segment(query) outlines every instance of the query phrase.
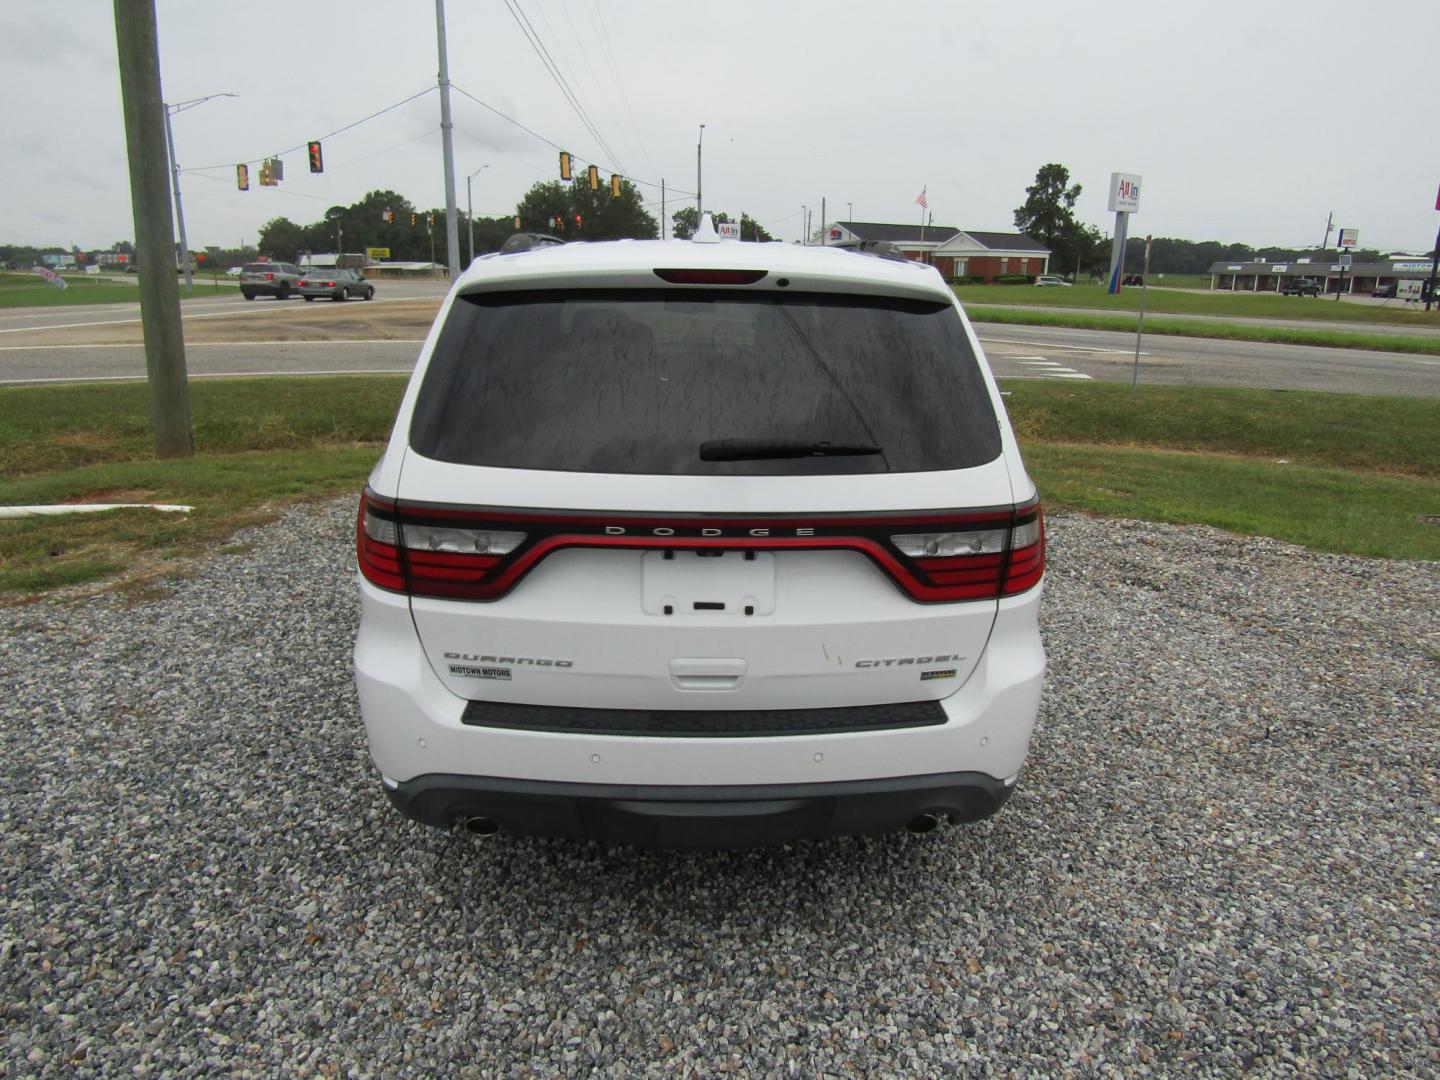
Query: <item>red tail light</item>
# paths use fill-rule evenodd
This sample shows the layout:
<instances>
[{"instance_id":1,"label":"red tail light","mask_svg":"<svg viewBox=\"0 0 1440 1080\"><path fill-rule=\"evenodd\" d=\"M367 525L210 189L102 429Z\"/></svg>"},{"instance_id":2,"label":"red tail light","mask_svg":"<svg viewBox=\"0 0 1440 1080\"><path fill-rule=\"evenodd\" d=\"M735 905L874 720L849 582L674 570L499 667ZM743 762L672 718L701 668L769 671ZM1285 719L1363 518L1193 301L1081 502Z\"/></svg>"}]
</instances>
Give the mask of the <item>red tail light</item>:
<instances>
[{"instance_id":1,"label":"red tail light","mask_svg":"<svg viewBox=\"0 0 1440 1080\"><path fill-rule=\"evenodd\" d=\"M420 596L486 601L502 598L539 562L554 551L576 547L638 549L731 550L852 550L868 556L908 597L919 602L991 601L1036 587L1044 575L1044 524L1038 499L1019 506L974 512L936 512L905 515L739 518L614 515L601 513L566 515L474 510L385 500L367 491L362 495L357 535L359 568L367 580L384 589Z\"/></svg>"},{"instance_id":2,"label":"red tail light","mask_svg":"<svg viewBox=\"0 0 1440 1080\"><path fill-rule=\"evenodd\" d=\"M328 281L323 283L324 287L330 288L334 287L336 283L333 281Z\"/></svg>"},{"instance_id":3,"label":"red tail light","mask_svg":"<svg viewBox=\"0 0 1440 1080\"><path fill-rule=\"evenodd\" d=\"M672 284L724 285L743 285L754 284L768 275L765 270L724 269L657 269L653 272L663 280Z\"/></svg>"},{"instance_id":4,"label":"red tail light","mask_svg":"<svg viewBox=\"0 0 1440 1080\"><path fill-rule=\"evenodd\" d=\"M265 273L265 277L267 281L274 279L274 273Z\"/></svg>"}]
</instances>

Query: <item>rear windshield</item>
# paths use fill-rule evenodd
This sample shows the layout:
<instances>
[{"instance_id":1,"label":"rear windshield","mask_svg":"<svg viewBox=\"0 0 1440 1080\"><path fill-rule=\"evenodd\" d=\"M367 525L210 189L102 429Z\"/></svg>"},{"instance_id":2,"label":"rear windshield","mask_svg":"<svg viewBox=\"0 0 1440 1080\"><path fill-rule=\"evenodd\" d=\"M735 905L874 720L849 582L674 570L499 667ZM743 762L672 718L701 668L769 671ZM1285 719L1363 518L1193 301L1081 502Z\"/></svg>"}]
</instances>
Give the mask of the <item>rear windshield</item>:
<instances>
[{"instance_id":1,"label":"rear windshield","mask_svg":"<svg viewBox=\"0 0 1440 1080\"><path fill-rule=\"evenodd\" d=\"M1001 450L996 417L960 319L948 303L818 294L580 290L568 292L474 294L457 298L441 333L418 397L410 434L412 447L429 458L461 464L544 470L673 475L798 475L925 471L972 467L995 459ZM740 454L701 454L702 447L720 444L753 448ZM798 458L766 452L776 446L821 448Z\"/></svg>"}]
</instances>

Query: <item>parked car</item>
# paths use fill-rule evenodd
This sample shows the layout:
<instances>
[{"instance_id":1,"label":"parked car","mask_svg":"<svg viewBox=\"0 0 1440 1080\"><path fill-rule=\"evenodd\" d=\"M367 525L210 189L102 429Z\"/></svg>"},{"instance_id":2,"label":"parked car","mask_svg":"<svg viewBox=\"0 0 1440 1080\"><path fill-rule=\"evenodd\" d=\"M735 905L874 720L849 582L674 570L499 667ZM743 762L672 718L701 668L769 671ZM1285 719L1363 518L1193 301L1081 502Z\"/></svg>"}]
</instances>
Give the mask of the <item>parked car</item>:
<instances>
[{"instance_id":1,"label":"parked car","mask_svg":"<svg viewBox=\"0 0 1440 1080\"><path fill-rule=\"evenodd\" d=\"M1395 298L1397 294L1397 284L1393 282L1389 284L1376 287L1372 292L1372 297L1377 298Z\"/></svg>"},{"instance_id":2,"label":"parked car","mask_svg":"<svg viewBox=\"0 0 1440 1080\"><path fill-rule=\"evenodd\" d=\"M284 262L257 262L244 265L238 282L245 300L254 300L257 295L269 295L282 300L294 294L302 275L298 266Z\"/></svg>"},{"instance_id":3,"label":"parked car","mask_svg":"<svg viewBox=\"0 0 1440 1080\"><path fill-rule=\"evenodd\" d=\"M978 820L996 811L1015 789L1036 717L1045 662L1037 621L1045 556L1040 500L1018 452L1001 397L959 302L933 267L817 247L719 243L704 228L692 242L627 241L545 246L476 260L448 294L415 368L386 449L361 494L357 534L361 613L354 655L358 699L380 785L401 812L429 825L663 846L740 846Z\"/></svg>"},{"instance_id":4,"label":"parked car","mask_svg":"<svg viewBox=\"0 0 1440 1080\"><path fill-rule=\"evenodd\" d=\"M1285 280L1281 285L1279 291L1281 295L1306 296L1318 297L1322 290L1320 284L1311 277Z\"/></svg>"},{"instance_id":5,"label":"parked car","mask_svg":"<svg viewBox=\"0 0 1440 1080\"><path fill-rule=\"evenodd\" d=\"M373 299L375 288L359 271L351 269L329 269L317 271L308 269L297 285L300 295L308 302L320 297L327 297L334 301L344 301L355 295L366 301Z\"/></svg>"},{"instance_id":6,"label":"parked car","mask_svg":"<svg viewBox=\"0 0 1440 1080\"><path fill-rule=\"evenodd\" d=\"M1059 276L1049 275L1041 275L1036 278L1034 285L1038 287L1055 287L1057 286L1070 287L1072 283Z\"/></svg>"},{"instance_id":7,"label":"parked car","mask_svg":"<svg viewBox=\"0 0 1440 1080\"><path fill-rule=\"evenodd\" d=\"M226 274L227 276L238 277L243 273L243 268L239 266L234 266L227 269Z\"/></svg>"}]
</instances>

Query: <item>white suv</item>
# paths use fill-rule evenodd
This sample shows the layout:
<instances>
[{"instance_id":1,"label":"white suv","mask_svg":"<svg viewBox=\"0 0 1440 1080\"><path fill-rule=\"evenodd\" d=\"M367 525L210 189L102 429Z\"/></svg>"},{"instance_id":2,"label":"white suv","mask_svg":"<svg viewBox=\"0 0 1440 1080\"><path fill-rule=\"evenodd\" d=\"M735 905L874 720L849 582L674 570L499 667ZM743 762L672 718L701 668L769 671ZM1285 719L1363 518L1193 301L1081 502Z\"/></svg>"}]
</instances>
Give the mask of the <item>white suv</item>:
<instances>
[{"instance_id":1,"label":"white suv","mask_svg":"<svg viewBox=\"0 0 1440 1080\"><path fill-rule=\"evenodd\" d=\"M577 243L480 258L453 286L424 345L386 450L362 495L357 533L362 616L354 656L360 706L383 789L404 814L430 825L665 846L736 846L974 821L992 814L1014 790L1037 712L1045 663L1037 623L1044 557L1042 512L973 328L933 267L829 248L715 241L703 224L696 241Z\"/></svg>"}]
</instances>

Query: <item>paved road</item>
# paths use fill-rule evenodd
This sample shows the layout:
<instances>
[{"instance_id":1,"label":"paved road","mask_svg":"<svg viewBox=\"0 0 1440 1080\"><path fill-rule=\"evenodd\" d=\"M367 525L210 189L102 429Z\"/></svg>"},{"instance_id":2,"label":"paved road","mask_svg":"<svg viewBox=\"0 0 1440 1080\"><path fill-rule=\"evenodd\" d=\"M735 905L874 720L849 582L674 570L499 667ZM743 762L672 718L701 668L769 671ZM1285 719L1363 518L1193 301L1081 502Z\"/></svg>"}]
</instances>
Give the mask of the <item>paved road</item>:
<instances>
[{"instance_id":1,"label":"paved road","mask_svg":"<svg viewBox=\"0 0 1440 1080\"><path fill-rule=\"evenodd\" d=\"M1144 383L1310 390L1440 398L1440 358L1378 352L1151 335L1144 338L1140 377ZM304 312L311 322L378 316L385 301L439 297L444 283L387 283L381 298L370 304L328 305L258 300L248 303L237 297L186 300L184 316L199 328L205 320L243 314L248 318L242 341L188 342L186 363L195 376L339 372L406 372L412 367L424 334L415 326L385 340L267 341L266 325L278 326L287 312ZM63 341L67 328L110 327L119 335L137 338L138 310L132 304L20 312L0 316L0 383L142 378L145 371L143 348L137 344L50 344L47 326ZM1030 378L1129 381L1134 357L1134 334L981 323L976 325L1000 379Z\"/></svg>"},{"instance_id":2,"label":"paved road","mask_svg":"<svg viewBox=\"0 0 1440 1080\"><path fill-rule=\"evenodd\" d=\"M1440 337L1440 311L1432 312L1433 325L1383 324L1326 319L1285 318L1285 307L1292 304L1301 305L1307 312L1324 314L1327 308L1315 304L1335 306L1334 298L1271 297L1277 308L1277 317L1237 316L1149 310L1146 319L1164 319L1270 327L1299 330L1375 333L1399 336ZM1135 311L1052 305L987 303L983 300L970 300L967 306L998 308L1080 316L1115 315L1136 315ZM1423 305L1404 306L1404 301L1346 297L1345 304L1412 312L1423 315ZM1190 290L1163 290L1171 292L1185 292Z\"/></svg>"},{"instance_id":3,"label":"paved road","mask_svg":"<svg viewBox=\"0 0 1440 1080\"><path fill-rule=\"evenodd\" d=\"M1320 391L1440 398L1440 358L1384 352L1151 335L1143 338L1139 375L1141 383ZM976 327L998 378L1066 378L1129 382L1134 362L1135 334L980 323Z\"/></svg>"},{"instance_id":4,"label":"paved road","mask_svg":"<svg viewBox=\"0 0 1440 1080\"><path fill-rule=\"evenodd\" d=\"M6 337L38 329L60 329L88 326L139 324L139 302L132 303L16 309L0 313L0 346ZM248 302L237 293L206 294L198 289L196 296L181 300L182 319L210 318L241 314L260 318L294 309L302 303L297 299L278 301L264 297ZM442 297L448 289L448 281L391 281L376 281L378 302L393 300Z\"/></svg>"}]
</instances>

